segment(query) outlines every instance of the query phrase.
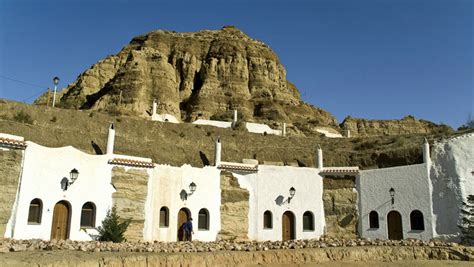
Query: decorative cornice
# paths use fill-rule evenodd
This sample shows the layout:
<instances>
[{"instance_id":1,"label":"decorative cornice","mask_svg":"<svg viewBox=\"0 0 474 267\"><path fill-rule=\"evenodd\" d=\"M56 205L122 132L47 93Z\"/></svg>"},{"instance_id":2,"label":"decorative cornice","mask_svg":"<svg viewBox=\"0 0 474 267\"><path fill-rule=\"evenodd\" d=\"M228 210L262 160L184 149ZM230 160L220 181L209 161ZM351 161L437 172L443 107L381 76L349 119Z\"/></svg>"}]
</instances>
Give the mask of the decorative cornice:
<instances>
[{"instance_id":1,"label":"decorative cornice","mask_svg":"<svg viewBox=\"0 0 474 267\"><path fill-rule=\"evenodd\" d=\"M135 160L123 158L114 158L108 161L109 164L118 165L129 166L133 167L150 168L154 168L154 166L153 162L149 162L145 161Z\"/></svg>"},{"instance_id":2,"label":"decorative cornice","mask_svg":"<svg viewBox=\"0 0 474 267\"><path fill-rule=\"evenodd\" d=\"M26 149L27 145L25 141L17 140L9 138L0 137L0 146L4 146L8 148L21 149Z\"/></svg>"}]
</instances>

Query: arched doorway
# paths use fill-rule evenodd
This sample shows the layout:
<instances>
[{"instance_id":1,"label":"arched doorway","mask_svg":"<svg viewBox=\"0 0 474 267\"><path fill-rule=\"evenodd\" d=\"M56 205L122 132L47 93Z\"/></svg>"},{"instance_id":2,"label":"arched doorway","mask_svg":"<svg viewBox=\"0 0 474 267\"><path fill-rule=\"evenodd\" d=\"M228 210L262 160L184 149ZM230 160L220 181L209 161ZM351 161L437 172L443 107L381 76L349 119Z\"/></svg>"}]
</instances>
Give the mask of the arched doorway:
<instances>
[{"instance_id":1,"label":"arched doorway","mask_svg":"<svg viewBox=\"0 0 474 267\"><path fill-rule=\"evenodd\" d=\"M295 227L295 218L294 214L290 211L287 211L283 214L282 219L282 239L283 241L287 240L291 240L296 238Z\"/></svg>"},{"instance_id":2,"label":"arched doorway","mask_svg":"<svg viewBox=\"0 0 474 267\"><path fill-rule=\"evenodd\" d=\"M391 240L399 240L403 239L402 219L400 213L396 211L390 211L387 216L387 218L388 238Z\"/></svg>"},{"instance_id":3,"label":"arched doorway","mask_svg":"<svg viewBox=\"0 0 474 267\"><path fill-rule=\"evenodd\" d=\"M178 229L177 234L177 240L180 241L184 241L184 235L183 224L189 219L187 218L191 218L191 212L187 208L183 208L178 211L177 229Z\"/></svg>"},{"instance_id":4,"label":"arched doorway","mask_svg":"<svg viewBox=\"0 0 474 267\"><path fill-rule=\"evenodd\" d=\"M70 218L71 211L70 204L66 201L60 201L54 205L53 218L51 232L51 239L64 240L69 238Z\"/></svg>"}]
</instances>

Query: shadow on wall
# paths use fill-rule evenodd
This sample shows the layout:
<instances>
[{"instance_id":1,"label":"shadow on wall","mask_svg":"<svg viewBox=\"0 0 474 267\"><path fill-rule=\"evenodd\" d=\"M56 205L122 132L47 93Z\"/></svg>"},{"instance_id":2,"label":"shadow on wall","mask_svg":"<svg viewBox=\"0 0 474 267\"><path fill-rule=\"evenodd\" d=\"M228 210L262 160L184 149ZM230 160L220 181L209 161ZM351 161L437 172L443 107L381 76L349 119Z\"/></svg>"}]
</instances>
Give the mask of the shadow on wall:
<instances>
[{"instance_id":1,"label":"shadow on wall","mask_svg":"<svg viewBox=\"0 0 474 267\"><path fill-rule=\"evenodd\" d=\"M432 195L433 207L433 212L436 217L436 233L439 235L451 235L459 232L457 225L458 223L460 210L458 205L462 202L460 188L460 179L456 174L456 169L455 162L452 158L452 151L448 146L444 146L444 153L438 153L437 157L433 163L430 173L430 177L433 187Z\"/></svg>"},{"instance_id":2,"label":"shadow on wall","mask_svg":"<svg viewBox=\"0 0 474 267\"><path fill-rule=\"evenodd\" d=\"M282 195L280 195L275 199L275 203L279 206L281 206L283 203L284 205L285 199Z\"/></svg>"}]
</instances>

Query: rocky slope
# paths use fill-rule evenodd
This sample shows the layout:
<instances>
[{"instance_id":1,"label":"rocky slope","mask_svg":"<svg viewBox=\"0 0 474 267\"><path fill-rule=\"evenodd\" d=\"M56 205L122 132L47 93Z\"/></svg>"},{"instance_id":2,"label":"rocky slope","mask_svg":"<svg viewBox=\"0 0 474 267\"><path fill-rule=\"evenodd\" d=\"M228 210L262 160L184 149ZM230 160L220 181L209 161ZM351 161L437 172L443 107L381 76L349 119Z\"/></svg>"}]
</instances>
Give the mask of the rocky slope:
<instances>
[{"instance_id":1,"label":"rocky slope","mask_svg":"<svg viewBox=\"0 0 474 267\"><path fill-rule=\"evenodd\" d=\"M356 137L378 136L387 135L421 134L449 132L454 132L449 126L443 125L438 125L429 121L416 119L412 116L407 116L399 120L372 120L353 118L349 116L341 123L340 127L351 132L351 136Z\"/></svg>"},{"instance_id":2,"label":"rocky slope","mask_svg":"<svg viewBox=\"0 0 474 267\"><path fill-rule=\"evenodd\" d=\"M265 44L249 37L241 31L229 25L220 30L204 30L192 33L181 33L158 30L135 38L116 55L109 56L95 64L83 73L61 93L59 106L70 108L117 111L146 117L154 98L158 103L158 113L168 113L184 121L190 121L200 118L206 119L213 118L225 119L231 116L231 110L238 109L245 121L252 121L323 125L338 127L335 118L327 112L302 102L297 88L286 79L286 72L275 53ZM48 100L48 93L36 100L36 104L45 104Z\"/></svg>"}]
</instances>

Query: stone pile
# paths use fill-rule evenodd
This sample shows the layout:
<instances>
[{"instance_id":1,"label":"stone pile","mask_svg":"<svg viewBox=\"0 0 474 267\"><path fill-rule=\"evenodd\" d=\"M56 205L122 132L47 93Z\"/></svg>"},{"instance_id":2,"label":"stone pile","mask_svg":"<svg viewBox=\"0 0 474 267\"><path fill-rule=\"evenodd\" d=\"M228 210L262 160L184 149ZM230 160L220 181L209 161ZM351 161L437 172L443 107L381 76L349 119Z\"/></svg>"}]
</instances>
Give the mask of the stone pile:
<instances>
[{"instance_id":1,"label":"stone pile","mask_svg":"<svg viewBox=\"0 0 474 267\"><path fill-rule=\"evenodd\" d=\"M456 243L448 242L437 240L425 241L410 239L398 241L388 240L348 239L339 239L323 237L319 239L257 242L255 241L232 241L224 240L212 242L203 242L199 241L185 242L129 242L119 243L91 241L52 240L48 241L36 239L26 240L0 239L0 253L26 251L47 250L45 251L60 250L71 250L93 252L154 252L167 253L190 252L238 251L258 251L313 248L342 247L371 246L403 246L452 247L460 246Z\"/></svg>"}]
</instances>

